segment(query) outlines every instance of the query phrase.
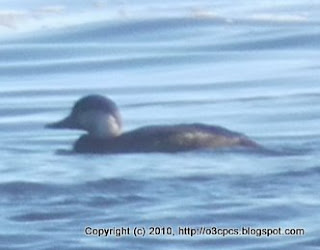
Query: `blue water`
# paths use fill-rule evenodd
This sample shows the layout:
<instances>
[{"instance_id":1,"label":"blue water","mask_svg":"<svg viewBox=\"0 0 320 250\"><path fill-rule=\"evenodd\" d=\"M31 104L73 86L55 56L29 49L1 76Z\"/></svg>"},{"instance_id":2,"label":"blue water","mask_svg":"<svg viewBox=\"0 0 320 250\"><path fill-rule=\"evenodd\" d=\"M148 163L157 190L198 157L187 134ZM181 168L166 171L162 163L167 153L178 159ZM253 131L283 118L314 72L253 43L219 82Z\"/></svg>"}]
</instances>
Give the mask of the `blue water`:
<instances>
[{"instance_id":1,"label":"blue water","mask_svg":"<svg viewBox=\"0 0 320 250\"><path fill-rule=\"evenodd\" d=\"M84 1L21 1L3 0L0 9L0 158L0 223L0 249L231 249L255 250L260 249L319 249L320 245L320 161L319 104L320 90L320 32L319 5L314 1L258 1L207 1ZM201 122L220 125L245 134L266 147L283 153L274 155L232 150L170 154L88 155L70 154L73 142L84 132L45 130L44 125L64 117L78 98L94 92L112 98L120 107L125 131L146 125ZM206 228L231 229L246 227L257 229L304 229L304 235L261 236L253 235L179 235L179 227L194 229ZM113 228L130 227L131 235L119 237L113 236L106 237L86 236L84 231L87 226L94 228ZM153 227L171 227L176 235L148 235L136 238L132 233L134 227Z\"/></svg>"}]
</instances>

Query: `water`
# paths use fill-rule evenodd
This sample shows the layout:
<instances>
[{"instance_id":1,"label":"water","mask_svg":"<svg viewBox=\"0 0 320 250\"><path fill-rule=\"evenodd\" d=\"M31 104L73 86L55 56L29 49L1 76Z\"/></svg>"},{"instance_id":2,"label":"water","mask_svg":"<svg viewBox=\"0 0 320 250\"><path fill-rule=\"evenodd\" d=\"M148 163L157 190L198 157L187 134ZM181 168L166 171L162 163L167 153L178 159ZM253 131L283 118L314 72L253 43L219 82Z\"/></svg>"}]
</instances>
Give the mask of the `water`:
<instances>
[{"instance_id":1,"label":"water","mask_svg":"<svg viewBox=\"0 0 320 250\"><path fill-rule=\"evenodd\" d=\"M0 184L1 224L0 249L189 249L193 247L199 249L221 248L226 249L318 249L320 244L319 231L320 136L318 126L320 87L319 83L320 55L319 5L314 1L280 1L276 3L243 1L204 1L71 1L27 2L3 0L0 9L0 79L1 83L0 132L1 175ZM65 116L78 98L91 93L103 94L113 99L120 107L126 131L145 125L201 122L220 125L246 134L264 146L285 153L275 156L242 151L193 152L174 154L85 155L60 153L72 149L72 143L83 133L79 131L54 131L44 129L44 125ZM179 235L179 227L194 229L209 228L228 229L257 228L305 229L303 236L207 235ZM131 235L120 237L113 236L105 237L85 236L86 226L93 228L113 228L130 227ZM144 227L148 231L151 226L172 228L175 235L151 235L136 237L132 236L134 227Z\"/></svg>"}]
</instances>

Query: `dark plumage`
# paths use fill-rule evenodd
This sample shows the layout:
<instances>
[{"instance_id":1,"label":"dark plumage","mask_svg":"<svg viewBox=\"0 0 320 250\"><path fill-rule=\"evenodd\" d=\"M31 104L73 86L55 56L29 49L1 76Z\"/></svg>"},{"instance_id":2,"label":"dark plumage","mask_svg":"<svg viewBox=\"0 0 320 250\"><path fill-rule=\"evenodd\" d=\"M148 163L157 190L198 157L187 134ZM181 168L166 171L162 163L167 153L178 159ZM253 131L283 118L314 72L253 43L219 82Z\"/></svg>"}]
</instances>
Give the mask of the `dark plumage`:
<instances>
[{"instance_id":1,"label":"dark plumage","mask_svg":"<svg viewBox=\"0 0 320 250\"><path fill-rule=\"evenodd\" d=\"M218 126L214 126L195 123L196 124L184 124L161 126L147 126L125 133L121 133L121 119L117 108L114 102L102 96L96 95L92 95L83 98L76 102L70 115L62 121L48 125L47 127L54 128L74 128L86 130L88 134L82 136L75 142L74 149L76 152L87 153L137 153L160 152L178 152L202 149L211 149L235 147L240 147L259 148L259 145L244 135Z\"/></svg>"}]
</instances>

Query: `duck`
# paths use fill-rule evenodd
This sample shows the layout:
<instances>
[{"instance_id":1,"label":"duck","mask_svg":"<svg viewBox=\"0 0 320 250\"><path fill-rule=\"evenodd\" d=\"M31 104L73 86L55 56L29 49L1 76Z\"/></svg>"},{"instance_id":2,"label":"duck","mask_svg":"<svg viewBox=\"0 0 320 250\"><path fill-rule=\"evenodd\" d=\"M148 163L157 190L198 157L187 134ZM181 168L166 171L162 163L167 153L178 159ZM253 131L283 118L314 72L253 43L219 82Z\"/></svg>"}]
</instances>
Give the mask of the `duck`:
<instances>
[{"instance_id":1,"label":"duck","mask_svg":"<svg viewBox=\"0 0 320 250\"><path fill-rule=\"evenodd\" d=\"M126 132L122 132L122 119L118 107L111 99L101 95L94 94L83 97L76 101L69 115L65 118L59 121L47 124L45 127L53 129L77 129L86 131L87 133L81 136L74 144L73 151L79 153L115 154L118 153L173 153L197 150L213 150L225 148L260 148L260 145L242 133L235 132L220 126L209 125L200 123L181 124L169 125L149 125Z\"/></svg>"}]
</instances>

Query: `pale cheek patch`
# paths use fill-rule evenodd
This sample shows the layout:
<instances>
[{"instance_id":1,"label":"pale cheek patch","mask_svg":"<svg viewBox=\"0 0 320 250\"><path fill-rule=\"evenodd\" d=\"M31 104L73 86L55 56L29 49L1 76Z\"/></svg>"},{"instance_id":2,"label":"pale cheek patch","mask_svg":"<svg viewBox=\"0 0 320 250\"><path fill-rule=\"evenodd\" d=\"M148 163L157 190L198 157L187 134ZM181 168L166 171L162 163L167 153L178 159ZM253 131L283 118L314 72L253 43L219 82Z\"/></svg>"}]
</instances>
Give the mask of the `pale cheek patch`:
<instances>
[{"instance_id":1,"label":"pale cheek patch","mask_svg":"<svg viewBox=\"0 0 320 250\"><path fill-rule=\"evenodd\" d=\"M78 116L78 121L81 126L83 129L88 131L91 135L99 138L112 137L119 135L121 132L121 126L115 117L109 114L107 114L101 111L87 111Z\"/></svg>"},{"instance_id":2,"label":"pale cheek patch","mask_svg":"<svg viewBox=\"0 0 320 250\"><path fill-rule=\"evenodd\" d=\"M102 121L97 124L100 124L104 126L100 129L98 130L105 131L103 128L107 127L108 128L107 132L107 136L117 136L121 133L121 129L120 125L117 121L115 117L111 115L107 115L107 116L102 117Z\"/></svg>"}]
</instances>

